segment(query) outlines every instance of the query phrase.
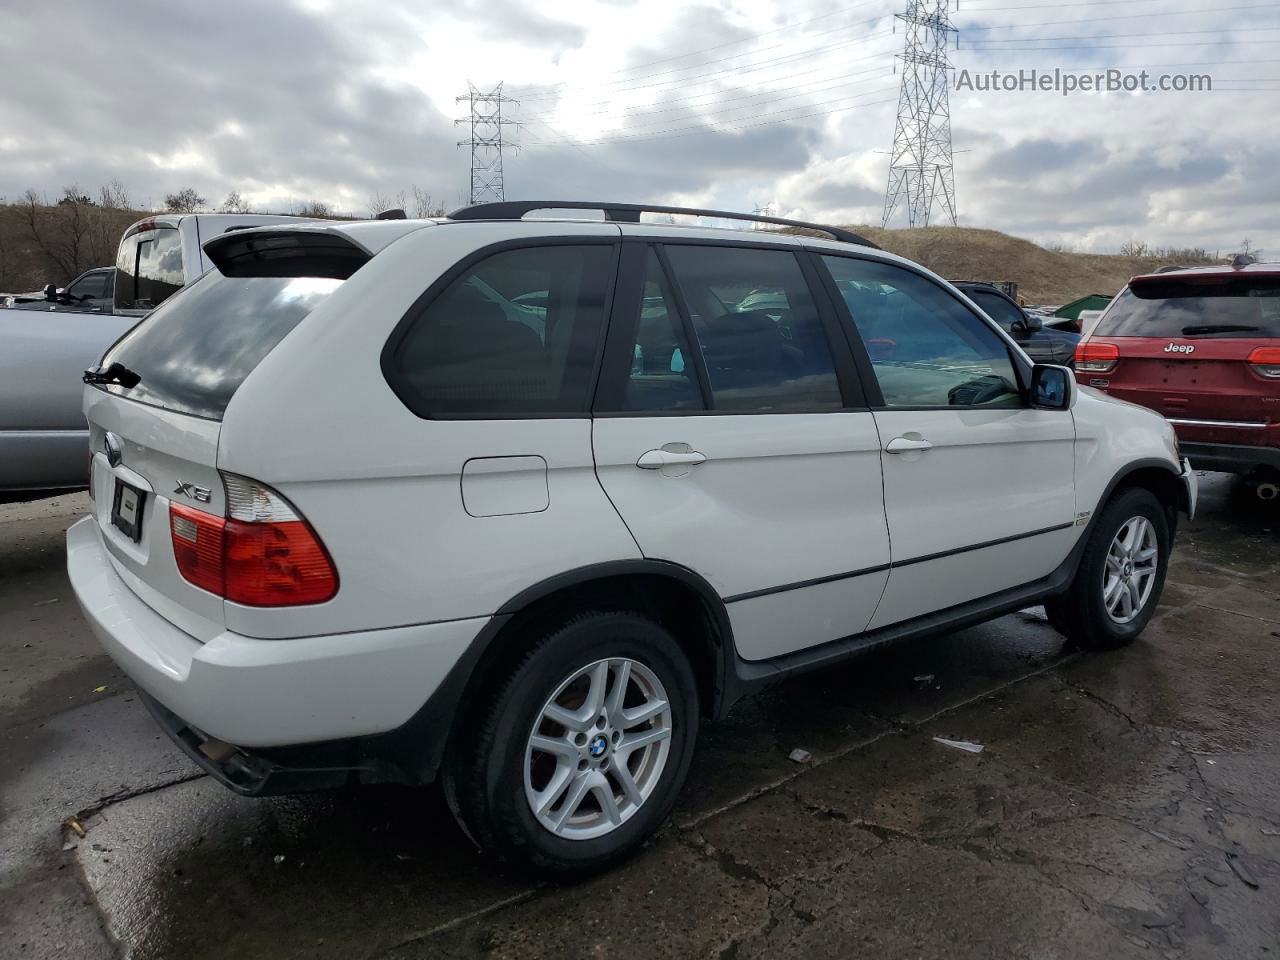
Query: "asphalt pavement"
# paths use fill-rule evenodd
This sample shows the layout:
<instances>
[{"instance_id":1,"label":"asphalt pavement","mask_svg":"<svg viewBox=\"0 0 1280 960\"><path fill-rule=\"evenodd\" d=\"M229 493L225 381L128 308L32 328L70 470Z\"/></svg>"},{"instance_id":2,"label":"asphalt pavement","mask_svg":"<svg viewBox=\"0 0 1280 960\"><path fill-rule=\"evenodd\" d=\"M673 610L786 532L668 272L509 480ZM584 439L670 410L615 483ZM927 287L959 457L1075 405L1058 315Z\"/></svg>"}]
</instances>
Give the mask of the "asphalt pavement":
<instances>
[{"instance_id":1,"label":"asphalt pavement","mask_svg":"<svg viewBox=\"0 0 1280 960\"><path fill-rule=\"evenodd\" d=\"M1182 531L1161 610L1139 643L1101 656L1068 650L1035 609L978 627L899 646L790 683L740 704L726 721L705 726L685 793L673 819L634 860L596 879L570 886L540 884L477 854L454 826L436 789L376 788L266 800L241 799L200 774L163 736L81 621L63 571L62 531L87 509L83 495L0 509L0 957L177 958L679 957L1078 958L1280 956L1280 512L1257 503L1230 477L1203 475L1201 517ZM87 828L82 838L63 824L73 815ZM934 738L982 745L975 754Z\"/></svg>"}]
</instances>

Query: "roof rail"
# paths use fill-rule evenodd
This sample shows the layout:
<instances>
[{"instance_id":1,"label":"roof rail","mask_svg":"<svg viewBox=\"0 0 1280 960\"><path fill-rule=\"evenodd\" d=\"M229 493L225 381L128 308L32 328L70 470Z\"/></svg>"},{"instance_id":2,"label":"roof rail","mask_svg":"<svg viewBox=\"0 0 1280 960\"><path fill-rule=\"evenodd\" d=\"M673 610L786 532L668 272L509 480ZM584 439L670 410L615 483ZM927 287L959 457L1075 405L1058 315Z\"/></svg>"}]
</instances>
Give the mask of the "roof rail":
<instances>
[{"instance_id":1,"label":"roof rail","mask_svg":"<svg viewBox=\"0 0 1280 960\"><path fill-rule=\"evenodd\" d=\"M606 221L616 222L639 223L641 213L678 214L755 222L810 229L826 233L836 240L880 250L878 245L853 232L828 225L763 215L672 206L556 200L552 201L504 201L471 205L451 212L446 216L452 220L520 220L531 211L561 209L602 211Z\"/></svg>"}]
</instances>

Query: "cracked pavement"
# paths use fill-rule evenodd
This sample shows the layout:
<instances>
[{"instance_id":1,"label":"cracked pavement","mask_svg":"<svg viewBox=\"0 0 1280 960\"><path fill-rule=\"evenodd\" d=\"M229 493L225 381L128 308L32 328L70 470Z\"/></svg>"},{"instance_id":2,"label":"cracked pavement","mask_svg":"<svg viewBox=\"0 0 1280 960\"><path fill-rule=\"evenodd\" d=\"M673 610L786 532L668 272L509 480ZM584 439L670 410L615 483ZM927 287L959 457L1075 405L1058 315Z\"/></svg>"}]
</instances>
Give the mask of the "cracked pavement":
<instances>
[{"instance_id":1,"label":"cracked pavement","mask_svg":"<svg viewBox=\"0 0 1280 960\"><path fill-rule=\"evenodd\" d=\"M60 532L84 509L76 497L0 511L0 955L162 958L676 957L1075 958L1280 957L1280 695L1275 677L1280 638L1280 513L1256 503L1230 478L1202 474L1202 516L1182 531L1161 610L1139 643L1110 655L1072 653L1036 611L880 652L786 685L740 704L726 721L705 726L686 791L671 821L633 861L572 887L540 884L477 855L457 830L436 790L380 788L268 800L240 799L203 776L162 737L80 621L62 573ZM939 744L934 737L981 743L977 754ZM83 840L61 825L74 813L88 828ZM797 746L812 753L803 765L787 759Z\"/></svg>"}]
</instances>

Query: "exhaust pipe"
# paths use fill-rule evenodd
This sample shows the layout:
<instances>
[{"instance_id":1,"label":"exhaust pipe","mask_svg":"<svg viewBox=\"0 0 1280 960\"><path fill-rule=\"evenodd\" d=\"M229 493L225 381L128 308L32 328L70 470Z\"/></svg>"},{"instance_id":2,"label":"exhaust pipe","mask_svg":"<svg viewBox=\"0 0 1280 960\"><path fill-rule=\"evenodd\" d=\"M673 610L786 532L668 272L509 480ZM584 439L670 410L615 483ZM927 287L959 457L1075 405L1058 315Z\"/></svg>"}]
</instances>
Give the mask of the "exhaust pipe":
<instances>
[{"instance_id":1,"label":"exhaust pipe","mask_svg":"<svg viewBox=\"0 0 1280 960\"><path fill-rule=\"evenodd\" d=\"M1280 494L1280 486L1273 482L1262 482L1257 485L1256 490L1256 494L1259 499L1263 501L1274 501Z\"/></svg>"}]
</instances>

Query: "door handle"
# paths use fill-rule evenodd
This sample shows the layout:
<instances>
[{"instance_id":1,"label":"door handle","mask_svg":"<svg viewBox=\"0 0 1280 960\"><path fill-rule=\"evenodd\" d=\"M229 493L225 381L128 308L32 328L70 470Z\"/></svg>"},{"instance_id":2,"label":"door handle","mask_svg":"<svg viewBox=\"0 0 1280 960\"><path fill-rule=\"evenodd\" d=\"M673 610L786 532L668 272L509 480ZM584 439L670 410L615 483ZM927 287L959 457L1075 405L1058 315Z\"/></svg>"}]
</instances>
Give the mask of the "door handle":
<instances>
[{"instance_id":1,"label":"door handle","mask_svg":"<svg viewBox=\"0 0 1280 960\"><path fill-rule=\"evenodd\" d=\"M916 434L894 438L889 441L884 448L887 453L898 454L921 451L926 451L932 448L932 443Z\"/></svg>"},{"instance_id":2,"label":"door handle","mask_svg":"<svg viewBox=\"0 0 1280 960\"><path fill-rule=\"evenodd\" d=\"M637 467L644 469L656 470L671 466L682 465L696 466L704 463L707 459L705 455L697 451L683 452L676 452L660 449L654 449L646 452L640 456L636 463Z\"/></svg>"}]
</instances>

